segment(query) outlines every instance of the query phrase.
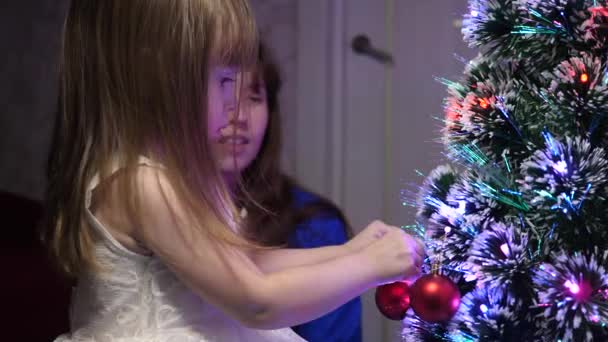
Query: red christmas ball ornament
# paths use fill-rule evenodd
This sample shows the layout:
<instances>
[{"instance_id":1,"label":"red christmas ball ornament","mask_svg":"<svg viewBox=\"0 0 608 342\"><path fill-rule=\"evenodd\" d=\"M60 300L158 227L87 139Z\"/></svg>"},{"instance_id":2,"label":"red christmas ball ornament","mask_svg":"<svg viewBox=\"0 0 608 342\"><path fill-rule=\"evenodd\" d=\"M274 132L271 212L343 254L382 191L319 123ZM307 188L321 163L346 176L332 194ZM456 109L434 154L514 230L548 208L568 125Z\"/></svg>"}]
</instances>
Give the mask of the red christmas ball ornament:
<instances>
[{"instance_id":1,"label":"red christmas ball ornament","mask_svg":"<svg viewBox=\"0 0 608 342\"><path fill-rule=\"evenodd\" d=\"M457 286L448 278L442 275L434 273L425 275L416 280L410 289L411 302L411 306L418 317L427 322L431 323L442 322L450 320L457 311L460 304L461 295Z\"/></svg>"},{"instance_id":2,"label":"red christmas ball ornament","mask_svg":"<svg viewBox=\"0 0 608 342\"><path fill-rule=\"evenodd\" d=\"M375 302L380 312L386 317L392 320L403 320L410 305L410 288L408 284L404 282L396 282L377 287L375 294Z\"/></svg>"}]
</instances>

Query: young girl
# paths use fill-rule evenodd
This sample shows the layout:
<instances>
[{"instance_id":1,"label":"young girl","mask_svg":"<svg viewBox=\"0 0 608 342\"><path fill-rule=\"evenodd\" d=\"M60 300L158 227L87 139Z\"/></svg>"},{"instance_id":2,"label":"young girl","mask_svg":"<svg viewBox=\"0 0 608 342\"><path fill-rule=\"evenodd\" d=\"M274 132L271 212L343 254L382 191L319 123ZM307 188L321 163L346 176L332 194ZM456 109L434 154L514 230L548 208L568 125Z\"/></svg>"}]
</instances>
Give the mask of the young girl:
<instances>
[{"instance_id":1,"label":"young girl","mask_svg":"<svg viewBox=\"0 0 608 342\"><path fill-rule=\"evenodd\" d=\"M236 72L254 60L257 42L251 12L245 0L75 0L71 3L65 28L62 57L60 110L49 168L48 212L50 225L44 237L54 255L66 271L79 278L74 292L71 316L72 331L57 341L299 341L299 337L287 327L309 321L327 313L373 286L415 274L422 261L422 244L398 229L376 221L345 245L306 250L261 248L242 237L240 221L215 160L223 148L238 149L236 135L226 136L211 129L217 122L237 111L239 94L235 89ZM229 138L233 147L218 143Z\"/></svg>"},{"instance_id":2,"label":"young girl","mask_svg":"<svg viewBox=\"0 0 608 342\"><path fill-rule=\"evenodd\" d=\"M278 98L282 83L278 66L272 59L265 46L260 45L258 65L253 71L242 74L243 89L238 114L224 121L219 128L228 136L235 134L240 137L238 154L235 150L226 150L226 154L219 159L221 169L230 186L237 203L246 222L246 231L250 239L267 246L286 246L290 248L311 248L344 244L353 233L340 210L328 200L305 190L282 172L280 167L281 127ZM361 302L359 298L355 298L332 312L311 322L294 327L294 331L310 342L322 341L345 341L354 342L361 341ZM242 188L238 181L242 181Z\"/></svg>"}]
</instances>

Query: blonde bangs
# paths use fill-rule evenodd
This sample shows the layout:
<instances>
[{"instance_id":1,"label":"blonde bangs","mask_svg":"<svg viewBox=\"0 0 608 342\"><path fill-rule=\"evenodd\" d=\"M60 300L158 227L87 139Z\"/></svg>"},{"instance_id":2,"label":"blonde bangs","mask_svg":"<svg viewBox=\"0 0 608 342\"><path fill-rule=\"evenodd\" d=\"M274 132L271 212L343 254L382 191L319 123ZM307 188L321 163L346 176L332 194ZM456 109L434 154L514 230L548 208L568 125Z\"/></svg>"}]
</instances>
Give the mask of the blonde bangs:
<instances>
[{"instance_id":1,"label":"blonde bangs","mask_svg":"<svg viewBox=\"0 0 608 342\"><path fill-rule=\"evenodd\" d=\"M211 60L218 65L235 66L246 68L255 65L258 51L258 36L257 29L253 15L247 1L243 0L237 0L235 1L218 1L214 2L214 8L210 9L218 14L215 18L218 20L214 26L212 41Z\"/></svg>"}]
</instances>

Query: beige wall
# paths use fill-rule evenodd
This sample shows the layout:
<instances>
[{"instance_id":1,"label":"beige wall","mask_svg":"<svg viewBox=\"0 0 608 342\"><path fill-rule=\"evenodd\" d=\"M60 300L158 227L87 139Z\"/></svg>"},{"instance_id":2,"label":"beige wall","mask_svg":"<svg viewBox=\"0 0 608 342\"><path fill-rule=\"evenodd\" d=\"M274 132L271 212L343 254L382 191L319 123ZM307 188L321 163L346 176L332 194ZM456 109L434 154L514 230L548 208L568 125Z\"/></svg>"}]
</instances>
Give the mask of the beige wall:
<instances>
[{"instance_id":1,"label":"beige wall","mask_svg":"<svg viewBox=\"0 0 608 342\"><path fill-rule=\"evenodd\" d=\"M296 72L297 64L297 58L298 0L250 0L257 19L262 38L270 47L281 68L284 83L280 96L280 101L283 117L283 134L284 138L283 157L283 167L288 173L293 174L295 167L295 141L293 133L295 129L297 78Z\"/></svg>"}]
</instances>

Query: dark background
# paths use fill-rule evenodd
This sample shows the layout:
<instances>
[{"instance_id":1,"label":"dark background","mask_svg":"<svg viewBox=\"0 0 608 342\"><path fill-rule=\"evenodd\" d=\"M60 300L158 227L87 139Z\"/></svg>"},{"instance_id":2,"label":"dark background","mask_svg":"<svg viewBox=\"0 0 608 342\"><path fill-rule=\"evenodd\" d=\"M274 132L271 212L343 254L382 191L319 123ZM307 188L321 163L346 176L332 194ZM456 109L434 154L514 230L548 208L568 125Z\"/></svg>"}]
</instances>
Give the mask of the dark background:
<instances>
[{"instance_id":1,"label":"dark background","mask_svg":"<svg viewBox=\"0 0 608 342\"><path fill-rule=\"evenodd\" d=\"M44 193L44 165L46 161L57 96L58 74L57 64L59 55L61 31L68 1L60 0L16 0L0 2L0 88L0 214L0 269L1 275L0 290L2 341L52 341L58 334L68 331L68 306L71 284L56 273L48 261L45 251L39 243L36 232L37 225L44 212L40 202Z\"/></svg>"},{"instance_id":2,"label":"dark background","mask_svg":"<svg viewBox=\"0 0 608 342\"><path fill-rule=\"evenodd\" d=\"M52 118L57 96L58 72L57 63L59 55L61 31L68 1L58 0L21 0L19 1L3 1L0 5L0 40L3 51L0 55L0 107L2 111L0 118L0 189L34 199L43 198L44 180L43 174L50 137Z\"/></svg>"}]
</instances>

